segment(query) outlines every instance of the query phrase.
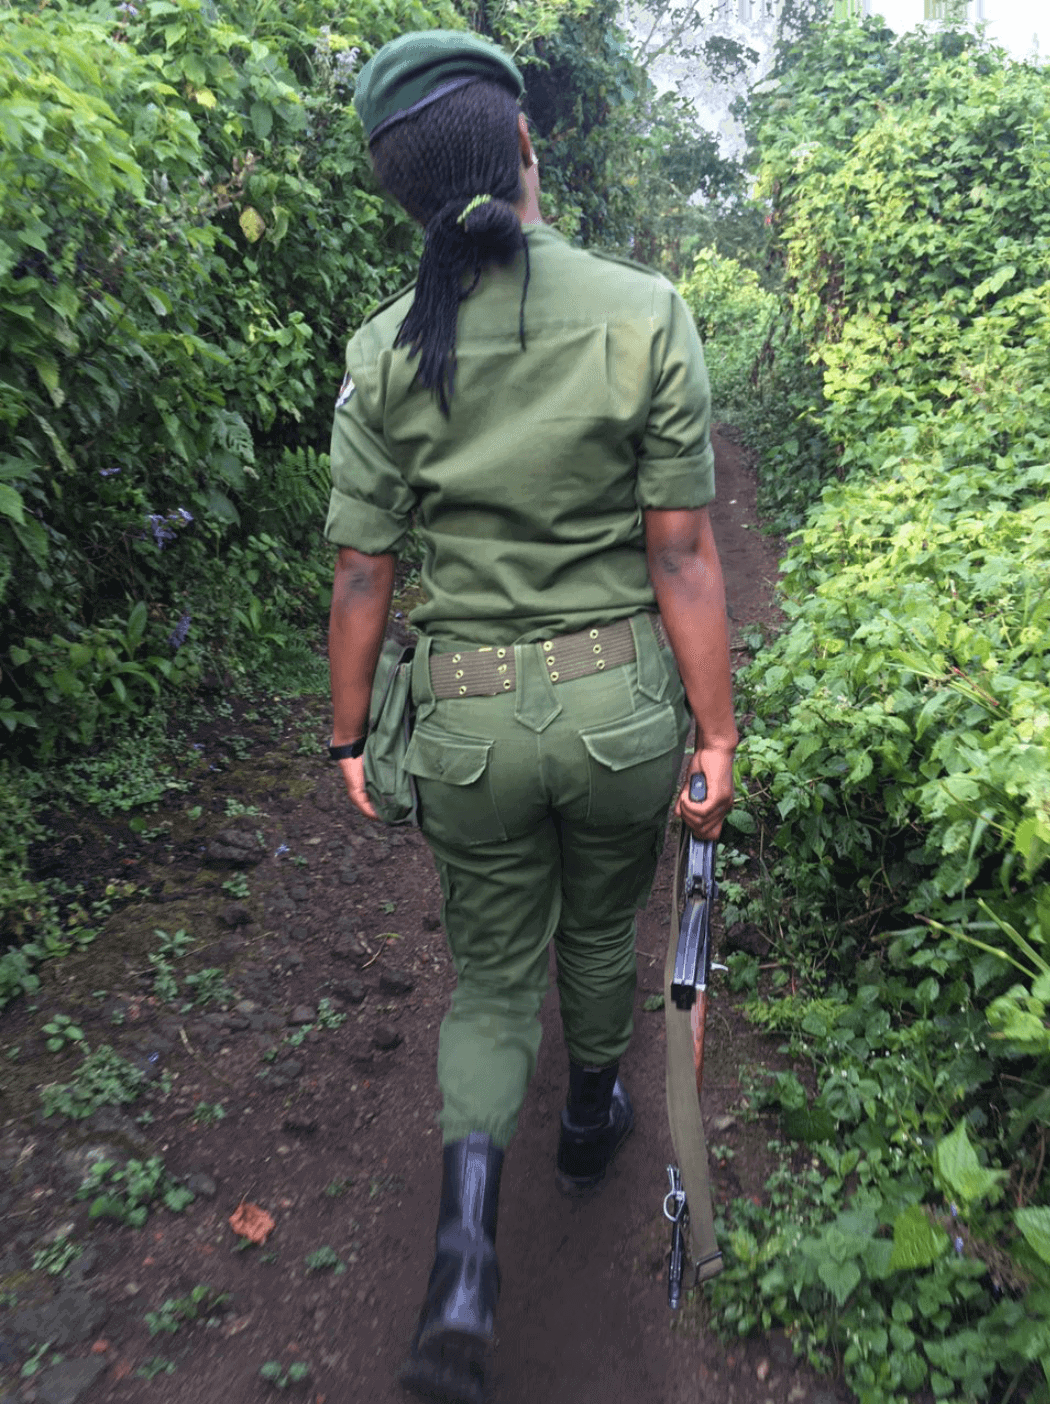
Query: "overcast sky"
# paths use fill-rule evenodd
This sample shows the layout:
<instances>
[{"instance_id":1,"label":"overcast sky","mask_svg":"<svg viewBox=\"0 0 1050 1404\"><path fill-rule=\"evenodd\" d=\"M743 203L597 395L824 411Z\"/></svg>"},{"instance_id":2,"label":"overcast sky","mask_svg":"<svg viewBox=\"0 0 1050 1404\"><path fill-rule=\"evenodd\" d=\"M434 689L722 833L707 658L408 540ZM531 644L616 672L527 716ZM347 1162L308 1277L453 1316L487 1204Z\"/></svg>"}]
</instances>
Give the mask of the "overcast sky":
<instances>
[{"instance_id":1,"label":"overcast sky","mask_svg":"<svg viewBox=\"0 0 1050 1404\"><path fill-rule=\"evenodd\" d=\"M1050 5L1047 0L984 0L983 8L989 35L992 41L1007 49L1015 58L1023 59L1031 57L1034 42L1044 62L1050 55ZM916 26L923 14L923 0L872 0L872 10L882 15L893 30L903 32Z\"/></svg>"}]
</instances>

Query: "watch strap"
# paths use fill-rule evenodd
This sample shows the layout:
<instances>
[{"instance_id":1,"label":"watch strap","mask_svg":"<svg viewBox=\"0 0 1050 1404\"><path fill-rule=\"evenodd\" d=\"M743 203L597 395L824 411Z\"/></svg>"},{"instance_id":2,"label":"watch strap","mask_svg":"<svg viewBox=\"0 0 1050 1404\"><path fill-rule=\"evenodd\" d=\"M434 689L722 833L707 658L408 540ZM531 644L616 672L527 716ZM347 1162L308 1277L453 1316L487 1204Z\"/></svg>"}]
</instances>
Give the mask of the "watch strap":
<instances>
[{"instance_id":1,"label":"watch strap","mask_svg":"<svg viewBox=\"0 0 1050 1404\"><path fill-rule=\"evenodd\" d=\"M360 757L364 753L366 738L363 736L355 741L339 745L329 744L328 749L330 758L335 761Z\"/></svg>"}]
</instances>

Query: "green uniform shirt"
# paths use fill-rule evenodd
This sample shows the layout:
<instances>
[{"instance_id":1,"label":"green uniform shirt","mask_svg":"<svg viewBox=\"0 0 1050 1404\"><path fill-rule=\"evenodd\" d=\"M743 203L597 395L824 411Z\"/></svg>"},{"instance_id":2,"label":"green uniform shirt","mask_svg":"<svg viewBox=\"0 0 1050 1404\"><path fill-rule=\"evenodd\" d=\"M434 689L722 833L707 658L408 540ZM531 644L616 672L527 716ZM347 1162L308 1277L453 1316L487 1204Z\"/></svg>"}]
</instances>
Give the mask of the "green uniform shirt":
<instances>
[{"instance_id":1,"label":"green uniform shirt","mask_svg":"<svg viewBox=\"0 0 1050 1404\"><path fill-rule=\"evenodd\" d=\"M348 344L347 375L336 409L331 454L333 488L326 528L328 541L372 555L397 551L414 518L426 548L421 582L428 600L411 614L412 623L438 641L487 645L530 641L614 621L656 606L645 559L643 509L697 509L714 497L709 388L699 339L687 308L668 281L651 270L577 249L545 225L526 225L531 271L525 310L526 350L521 349L518 324L525 255L505 267L491 266L459 310L455 388L447 421L431 393L412 383L417 363L392 344L413 296L409 292L369 319Z\"/></svg>"}]
</instances>

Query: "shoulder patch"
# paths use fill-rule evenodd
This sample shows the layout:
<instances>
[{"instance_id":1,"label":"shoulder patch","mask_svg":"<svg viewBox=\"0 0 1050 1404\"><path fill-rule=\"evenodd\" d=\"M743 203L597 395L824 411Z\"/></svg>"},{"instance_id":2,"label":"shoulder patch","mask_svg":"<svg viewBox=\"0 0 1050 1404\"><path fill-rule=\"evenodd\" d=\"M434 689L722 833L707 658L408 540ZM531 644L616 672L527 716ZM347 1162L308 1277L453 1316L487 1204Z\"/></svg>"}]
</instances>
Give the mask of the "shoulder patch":
<instances>
[{"instance_id":1,"label":"shoulder patch","mask_svg":"<svg viewBox=\"0 0 1050 1404\"><path fill-rule=\"evenodd\" d=\"M335 405L336 410L340 410L347 404L352 397L355 391L355 385L351 374L348 370L344 377Z\"/></svg>"},{"instance_id":2,"label":"shoulder patch","mask_svg":"<svg viewBox=\"0 0 1050 1404\"><path fill-rule=\"evenodd\" d=\"M414 280L393 294L380 301L365 318L363 324L367 324L410 292L416 288L416 281Z\"/></svg>"}]
</instances>

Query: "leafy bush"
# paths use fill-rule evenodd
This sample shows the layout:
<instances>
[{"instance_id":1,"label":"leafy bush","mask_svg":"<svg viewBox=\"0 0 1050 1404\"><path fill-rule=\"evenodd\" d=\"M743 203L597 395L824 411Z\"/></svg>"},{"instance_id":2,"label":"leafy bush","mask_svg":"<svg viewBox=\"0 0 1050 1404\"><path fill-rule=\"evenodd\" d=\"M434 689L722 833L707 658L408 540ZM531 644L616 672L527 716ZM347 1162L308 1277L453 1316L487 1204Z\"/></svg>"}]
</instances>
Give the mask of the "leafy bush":
<instances>
[{"instance_id":1,"label":"leafy bush","mask_svg":"<svg viewBox=\"0 0 1050 1404\"><path fill-rule=\"evenodd\" d=\"M812 1061L816 1092L783 1075L768 1091L788 1134L816 1148L825 1170L808 1189L787 1193L779 1219L734 1206L730 1271L715 1292L724 1325L785 1324L815 1361L838 1357L864 1404L896 1404L923 1388L944 1399L1048 1397L1034 1363L1045 1358L1050 1316L1050 1240L1041 1239L1050 1188L1044 1168L1050 1056L1044 1025L1050 990L1050 599L1050 395L1045 378L1050 331L1050 191L1045 136L1050 100L1047 76L952 33L896 41L877 22L819 29L753 109L763 159L759 178L783 262L785 321L800 338L821 385L800 419L825 436L836 472L793 540L784 565L786 632L751 665L742 683L754 713L741 767L780 852L773 878L789 896L795 941L808 943L838 982L808 1007L782 1000L754 1010L759 1021L790 1031L795 1055Z\"/></svg>"}]
</instances>

